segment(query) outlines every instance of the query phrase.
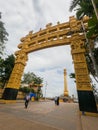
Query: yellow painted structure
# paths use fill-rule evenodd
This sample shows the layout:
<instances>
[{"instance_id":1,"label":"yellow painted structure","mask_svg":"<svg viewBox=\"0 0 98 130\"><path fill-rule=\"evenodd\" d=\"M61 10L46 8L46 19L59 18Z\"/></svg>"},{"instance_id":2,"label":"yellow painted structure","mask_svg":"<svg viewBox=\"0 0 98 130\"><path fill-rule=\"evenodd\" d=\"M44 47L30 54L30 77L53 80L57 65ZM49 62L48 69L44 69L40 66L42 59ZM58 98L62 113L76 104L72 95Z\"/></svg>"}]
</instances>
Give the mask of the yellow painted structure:
<instances>
[{"instance_id":1,"label":"yellow painted structure","mask_svg":"<svg viewBox=\"0 0 98 130\"><path fill-rule=\"evenodd\" d=\"M64 71L64 96L68 96L67 97L69 96L68 92L67 81L67 73L65 68Z\"/></svg>"},{"instance_id":2,"label":"yellow painted structure","mask_svg":"<svg viewBox=\"0 0 98 130\"><path fill-rule=\"evenodd\" d=\"M47 48L58 46L66 45L70 45L71 49L71 52L74 65L76 80L76 87L78 92L79 90L79 95L81 95L81 91L82 92L86 93L86 91L92 92L92 88L90 83L90 79L86 62L85 53L85 36L82 29L80 28L82 28L81 21L78 20L73 16L69 18L69 22L67 22L60 24L58 21L57 25L53 26L52 25L51 23L47 24L45 29L40 29L38 32L34 33L32 32L34 31L29 32L29 34L19 40L22 42L18 45L19 50L15 52L16 57L14 69L13 70L8 83L6 87L7 88L17 89L18 90L20 86L21 79L26 63L28 59L28 54L32 52ZM84 17L83 21L84 23L85 28L87 29L87 25L88 17ZM82 95L83 97L83 94ZM84 105L85 107L85 104Z\"/></svg>"},{"instance_id":3,"label":"yellow painted structure","mask_svg":"<svg viewBox=\"0 0 98 130\"><path fill-rule=\"evenodd\" d=\"M82 89L92 90L91 88L89 74L88 76L88 71L85 56L85 47L84 49L85 41L85 37L83 33L81 35L80 27L81 29L81 22L76 20L76 18L72 17L70 17L69 22L63 23L62 24L58 23L58 24L54 26L50 25L52 24L46 25L46 29L40 30L40 31L36 33L31 32L30 31L28 35L22 38L21 37L21 42L18 46L19 50L15 52L16 57L15 64L15 65L8 83L6 87L7 88L11 88L16 87L14 88L19 89L20 85L21 78L27 61L28 59L28 53L47 48L56 46L69 45L71 46L71 51L75 68L77 85L77 89L81 90ZM86 23L88 19L87 17L85 18L84 19L84 23ZM87 82L84 84L80 83L82 82L85 81ZM82 75L83 71L85 74L85 78L83 74L83 77ZM88 87L84 87L86 86L87 83L88 85ZM82 85L82 87L80 87L80 84L82 84ZM79 81L81 80L81 82Z\"/></svg>"}]
</instances>

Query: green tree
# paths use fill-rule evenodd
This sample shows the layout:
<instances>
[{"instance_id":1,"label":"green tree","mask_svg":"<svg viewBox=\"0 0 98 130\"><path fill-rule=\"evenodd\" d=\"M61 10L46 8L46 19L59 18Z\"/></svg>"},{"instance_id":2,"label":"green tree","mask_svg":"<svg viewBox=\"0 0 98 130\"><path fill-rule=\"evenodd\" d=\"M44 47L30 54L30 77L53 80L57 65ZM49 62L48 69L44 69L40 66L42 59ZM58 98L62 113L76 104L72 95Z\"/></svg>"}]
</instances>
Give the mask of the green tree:
<instances>
[{"instance_id":1,"label":"green tree","mask_svg":"<svg viewBox=\"0 0 98 130\"><path fill-rule=\"evenodd\" d=\"M35 99L38 101L41 97L43 97L42 91L40 86L39 88L38 86L38 90L37 90Z\"/></svg>"},{"instance_id":2,"label":"green tree","mask_svg":"<svg viewBox=\"0 0 98 130\"><path fill-rule=\"evenodd\" d=\"M69 77L74 79L74 82L76 82L75 73L70 73Z\"/></svg>"},{"instance_id":3,"label":"green tree","mask_svg":"<svg viewBox=\"0 0 98 130\"><path fill-rule=\"evenodd\" d=\"M8 56L5 60L1 58L0 57L0 61L3 61L1 62L0 63L0 82L4 83L3 84L3 86L2 86L3 88L8 81L10 77L10 75L14 66L15 60L15 59L14 55L9 55L11 56Z\"/></svg>"},{"instance_id":4,"label":"green tree","mask_svg":"<svg viewBox=\"0 0 98 130\"><path fill-rule=\"evenodd\" d=\"M29 92L32 92L36 94L35 100L39 101L38 100L42 97L42 91L40 85L41 83L42 85L43 79L42 78L36 75L32 72L27 72L29 73L24 73L22 81L22 83L25 83L30 85ZM23 89L25 88L21 88L19 89L26 93L27 91L28 93L28 88ZM33 86L34 86L37 85L38 89L36 92L34 91Z\"/></svg>"},{"instance_id":5,"label":"green tree","mask_svg":"<svg viewBox=\"0 0 98 130\"><path fill-rule=\"evenodd\" d=\"M22 87L24 88L20 87L19 90L20 91L24 93L29 93L31 91L30 88L26 87Z\"/></svg>"},{"instance_id":6,"label":"green tree","mask_svg":"<svg viewBox=\"0 0 98 130\"><path fill-rule=\"evenodd\" d=\"M97 67L98 65L98 47L94 49L94 58L95 56Z\"/></svg>"},{"instance_id":7,"label":"green tree","mask_svg":"<svg viewBox=\"0 0 98 130\"><path fill-rule=\"evenodd\" d=\"M95 70L95 73L91 73L93 72L90 73L95 75L92 75L98 77L98 70L95 59L93 55L93 53L94 47L92 51L92 48L90 46L91 42L90 44L90 38L94 35L96 39L98 35L98 21L96 17L95 13L91 0L73 0L70 6L69 10L72 11L74 8L76 11L76 13L77 19L81 19L81 24L85 35L86 41L85 45L87 45L84 47L87 47L89 51L87 53L89 54L86 54L86 58L88 55L88 58L86 59L92 59L91 60L91 62L92 66L89 64L89 62L88 62L89 60L87 60L88 63L89 68L91 69L88 70L92 71L91 68L92 67L94 68L92 69ZM83 23L82 19L85 15L90 17L90 20L88 22L88 32L85 32L84 24ZM98 5L98 1L96 0L95 0L95 4ZM98 9L98 6L97 7Z\"/></svg>"},{"instance_id":8,"label":"green tree","mask_svg":"<svg viewBox=\"0 0 98 130\"><path fill-rule=\"evenodd\" d=\"M87 37L90 38L93 36L96 38L98 38L98 20L95 14L94 13L92 17L88 22L88 27L89 31L87 33Z\"/></svg>"},{"instance_id":9,"label":"green tree","mask_svg":"<svg viewBox=\"0 0 98 130\"><path fill-rule=\"evenodd\" d=\"M3 60L0 56L0 88L4 87L3 86L2 78L4 74L4 67L3 62L4 64L4 58Z\"/></svg>"},{"instance_id":10,"label":"green tree","mask_svg":"<svg viewBox=\"0 0 98 130\"><path fill-rule=\"evenodd\" d=\"M8 41L7 36L8 36L8 32L7 34L5 27L4 26L4 24L1 20L1 11L0 13L0 55L3 55L6 41Z\"/></svg>"},{"instance_id":11,"label":"green tree","mask_svg":"<svg viewBox=\"0 0 98 130\"><path fill-rule=\"evenodd\" d=\"M78 4L82 2L82 0L72 0L70 5L69 10L71 12L75 9L76 9Z\"/></svg>"},{"instance_id":12,"label":"green tree","mask_svg":"<svg viewBox=\"0 0 98 130\"><path fill-rule=\"evenodd\" d=\"M80 12L79 14L79 18L81 15L83 17L85 15L86 15L90 17L93 15L94 11L93 6L91 0L72 0L70 5L69 10L70 12L74 10L75 10L77 15L78 10Z\"/></svg>"},{"instance_id":13,"label":"green tree","mask_svg":"<svg viewBox=\"0 0 98 130\"><path fill-rule=\"evenodd\" d=\"M90 0L85 0L87 1L83 1L78 4L79 7L78 7L76 11L76 15L78 19L82 19L85 15L89 17L91 17L93 14L93 8L92 4ZM89 1L89 2L88 3L88 1Z\"/></svg>"},{"instance_id":14,"label":"green tree","mask_svg":"<svg viewBox=\"0 0 98 130\"><path fill-rule=\"evenodd\" d=\"M82 19L85 15L89 17L90 17L90 19L88 23L88 28L87 37L90 38L94 35L97 37L98 37L98 20L95 14L94 8L91 0L72 0L71 4L69 8L70 11L75 10L76 11L76 15L77 19ZM98 0L94 0L97 10L98 10Z\"/></svg>"},{"instance_id":15,"label":"green tree","mask_svg":"<svg viewBox=\"0 0 98 130\"><path fill-rule=\"evenodd\" d=\"M31 84L29 83L37 84L41 84L43 81L43 79L37 76L32 72L27 72L29 73L24 73L22 81L22 83Z\"/></svg>"}]
</instances>

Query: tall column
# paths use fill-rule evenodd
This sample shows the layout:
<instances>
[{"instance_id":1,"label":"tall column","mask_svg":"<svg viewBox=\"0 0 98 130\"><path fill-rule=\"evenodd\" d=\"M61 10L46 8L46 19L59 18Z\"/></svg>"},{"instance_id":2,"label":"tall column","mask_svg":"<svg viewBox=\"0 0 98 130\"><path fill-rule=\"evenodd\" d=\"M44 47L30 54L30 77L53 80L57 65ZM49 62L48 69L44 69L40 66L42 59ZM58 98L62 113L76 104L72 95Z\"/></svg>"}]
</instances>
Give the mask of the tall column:
<instances>
[{"instance_id":1,"label":"tall column","mask_svg":"<svg viewBox=\"0 0 98 130\"><path fill-rule=\"evenodd\" d=\"M27 58L27 54L22 50L18 51L17 50L16 55L15 64L9 80L7 86L5 88L2 98L6 100L16 100L17 95L19 87L20 87L21 79L24 69L24 68L26 64Z\"/></svg>"},{"instance_id":2,"label":"tall column","mask_svg":"<svg viewBox=\"0 0 98 130\"><path fill-rule=\"evenodd\" d=\"M68 97L69 93L68 95L67 83L67 73L65 68L64 71L64 96L67 96Z\"/></svg>"}]
</instances>

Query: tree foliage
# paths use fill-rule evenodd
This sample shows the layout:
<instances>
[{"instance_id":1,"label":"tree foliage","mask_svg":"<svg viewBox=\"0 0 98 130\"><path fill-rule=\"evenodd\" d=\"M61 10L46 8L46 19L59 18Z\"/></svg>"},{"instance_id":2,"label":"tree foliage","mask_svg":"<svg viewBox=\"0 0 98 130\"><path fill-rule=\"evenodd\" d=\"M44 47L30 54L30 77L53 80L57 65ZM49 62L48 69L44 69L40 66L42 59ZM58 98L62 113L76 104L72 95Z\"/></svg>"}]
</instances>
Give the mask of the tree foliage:
<instances>
[{"instance_id":1,"label":"tree foliage","mask_svg":"<svg viewBox=\"0 0 98 130\"><path fill-rule=\"evenodd\" d=\"M75 73L70 73L69 77L70 75L70 78L73 78L74 80L74 82L76 82Z\"/></svg>"},{"instance_id":2,"label":"tree foliage","mask_svg":"<svg viewBox=\"0 0 98 130\"><path fill-rule=\"evenodd\" d=\"M97 67L98 65L98 47L94 49L93 54L94 52L94 58L95 56Z\"/></svg>"},{"instance_id":3,"label":"tree foliage","mask_svg":"<svg viewBox=\"0 0 98 130\"><path fill-rule=\"evenodd\" d=\"M40 85L41 83L42 85L43 79L42 78L36 75L32 72L27 72L29 73L24 73L23 78L21 83L24 83L29 85L29 87L26 87L20 88L20 92L21 91L25 93L29 93L30 92L35 93L36 97L35 95L35 100L39 101L38 100L42 97L42 91ZM33 88L33 86L37 85L38 88L36 92Z\"/></svg>"},{"instance_id":4,"label":"tree foliage","mask_svg":"<svg viewBox=\"0 0 98 130\"><path fill-rule=\"evenodd\" d=\"M8 81L13 68L14 67L15 59L14 55L10 55L5 59L0 58L0 62L1 60L0 65L0 82L4 85L1 87L5 87L4 86Z\"/></svg>"},{"instance_id":5,"label":"tree foliage","mask_svg":"<svg viewBox=\"0 0 98 130\"><path fill-rule=\"evenodd\" d=\"M36 75L32 72L27 72L29 73L24 73L22 81L22 83L31 84L29 83L37 84L41 84L43 81L44 80L40 77Z\"/></svg>"},{"instance_id":6,"label":"tree foliage","mask_svg":"<svg viewBox=\"0 0 98 130\"><path fill-rule=\"evenodd\" d=\"M94 35L97 37L98 37L98 21L95 14L94 14L90 20L88 22L88 26L89 30L87 34L87 37L90 38Z\"/></svg>"},{"instance_id":7,"label":"tree foliage","mask_svg":"<svg viewBox=\"0 0 98 130\"><path fill-rule=\"evenodd\" d=\"M70 12L74 9L76 9L77 5L81 2L83 1L81 0L72 0L70 6L69 10Z\"/></svg>"},{"instance_id":8,"label":"tree foliage","mask_svg":"<svg viewBox=\"0 0 98 130\"><path fill-rule=\"evenodd\" d=\"M97 38L98 36L98 20L95 14L94 8L92 4L91 0L72 0L69 10L71 11L75 9L76 11L76 15L77 19L82 19L85 15L89 17L90 17L90 19L88 23L88 29L89 29L87 33L87 37L90 38L94 35L96 35ZM98 0L94 0L95 5L97 10L98 10Z\"/></svg>"},{"instance_id":9,"label":"tree foliage","mask_svg":"<svg viewBox=\"0 0 98 130\"><path fill-rule=\"evenodd\" d=\"M32 90L31 89L27 87L22 87L24 88L20 87L19 90L20 91L24 93L28 93Z\"/></svg>"},{"instance_id":10,"label":"tree foliage","mask_svg":"<svg viewBox=\"0 0 98 130\"><path fill-rule=\"evenodd\" d=\"M95 40L98 36L98 20L95 14L94 8L91 0L72 0L70 7L70 11L72 11L74 8L76 11L76 15L77 19L82 19L85 15L89 17L90 18L88 22L88 30L89 31L85 32L86 36L86 40L87 40L86 43L87 46L84 46L90 51L86 52L86 56L88 67L90 73L95 77L95 76L98 77L98 73L97 68L98 70L98 64L96 65L98 59L94 56L97 54L93 54L96 52L94 51L95 49L93 46L93 51L92 48L90 46L91 43L89 42L92 37L94 36L95 38ZM98 8L98 0L94 0L97 10ZM93 45L94 46L94 43L92 43ZM83 30L85 30L84 28ZM88 38L88 41L87 39Z\"/></svg>"},{"instance_id":11,"label":"tree foliage","mask_svg":"<svg viewBox=\"0 0 98 130\"><path fill-rule=\"evenodd\" d=\"M8 37L7 39L8 33L6 31L5 26L4 28L4 24L1 20L1 12L0 15L0 55L3 55L4 50L6 41L8 41Z\"/></svg>"},{"instance_id":12,"label":"tree foliage","mask_svg":"<svg viewBox=\"0 0 98 130\"><path fill-rule=\"evenodd\" d=\"M78 4L79 7L78 7L76 11L76 15L78 19L82 19L85 15L91 17L92 16L93 8L92 4L89 0L89 2L86 0L87 1L83 1Z\"/></svg>"}]
</instances>

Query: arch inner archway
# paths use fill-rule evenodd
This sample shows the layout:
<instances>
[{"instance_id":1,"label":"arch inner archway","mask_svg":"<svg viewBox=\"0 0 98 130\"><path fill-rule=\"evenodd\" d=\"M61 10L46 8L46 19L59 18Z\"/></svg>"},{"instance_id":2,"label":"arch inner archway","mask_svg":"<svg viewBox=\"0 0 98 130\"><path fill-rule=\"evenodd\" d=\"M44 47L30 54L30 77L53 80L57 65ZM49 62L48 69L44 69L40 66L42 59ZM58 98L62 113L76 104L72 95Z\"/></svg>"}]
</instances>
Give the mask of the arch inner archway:
<instances>
[{"instance_id":1,"label":"arch inner archway","mask_svg":"<svg viewBox=\"0 0 98 130\"><path fill-rule=\"evenodd\" d=\"M76 20L76 18L72 16L72 17L69 18L69 22L64 23L60 24L58 21L57 25L53 26L52 25L51 23L47 24L45 29L41 30L40 28L40 31L36 33L31 32L20 40L21 42L18 46L19 50L15 52L16 57L14 69L13 70L8 83L4 91L3 95L3 99L8 100L16 100L17 95L20 84L21 79L26 63L28 59L28 54L35 51L39 50L56 46L70 45L71 49L71 52L73 60L76 78L76 85L79 101L79 105L80 111L97 113L97 109L95 101L95 100L90 82L90 78L88 72L85 55L85 35L83 34L83 30L81 30L82 26L81 25L81 21ZM85 28L87 29L87 24L88 18L86 17L85 16L83 20Z\"/></svg>"}]
</instances>

